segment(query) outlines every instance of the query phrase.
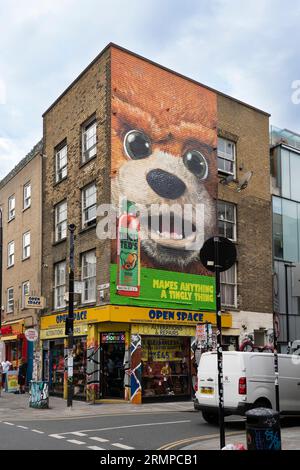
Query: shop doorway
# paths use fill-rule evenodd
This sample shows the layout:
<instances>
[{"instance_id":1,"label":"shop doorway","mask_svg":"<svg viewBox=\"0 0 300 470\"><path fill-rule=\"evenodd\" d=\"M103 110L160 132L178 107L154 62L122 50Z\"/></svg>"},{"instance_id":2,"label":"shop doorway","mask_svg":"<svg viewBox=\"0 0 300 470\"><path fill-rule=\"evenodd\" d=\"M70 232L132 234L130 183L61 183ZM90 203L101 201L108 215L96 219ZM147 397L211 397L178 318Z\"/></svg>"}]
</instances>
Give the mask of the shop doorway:
<instances>
[{"instance_id":1,"label":"shop doorway","mask_svg":"<svg viewBox=\"0 0 300 470\"><path fill-rule=\"evenodd\" d=\"M101 342L101 387L101 398L107 398L124 399L124 366L125 344L125 332L112 332L110 333L102 333L100 338Z\"/></svg>"}]
</instances>

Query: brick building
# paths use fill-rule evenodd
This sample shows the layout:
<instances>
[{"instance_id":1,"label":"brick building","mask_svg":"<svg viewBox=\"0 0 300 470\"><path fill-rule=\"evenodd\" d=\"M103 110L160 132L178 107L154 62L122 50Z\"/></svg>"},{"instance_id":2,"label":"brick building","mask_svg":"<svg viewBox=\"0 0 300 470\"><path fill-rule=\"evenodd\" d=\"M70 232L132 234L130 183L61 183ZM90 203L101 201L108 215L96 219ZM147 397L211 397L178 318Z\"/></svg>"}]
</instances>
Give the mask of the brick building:
<instances>
[{"instance_id":1,"label":"brick building","mask_svg":"<svg viewBox=\"0 0 300 470\"><path fill-rule=\"evenodd\" d=\"M2 310L1 314L2 320L0 341L1 355L11 362L13 369L17 369L20 356L28 362L28 378L30 379L32 368L33 343L27 342L24 335L26 328L39 326L35 310L26 308L25 301L25 295L41 296L41 290L41 205L42 188L41 184L42 164L42 140L32 150L0 183L0 204L2 223Z\"/></svg>"},{"instance_id":2,"label":"brick building","mask_svg":"<svg viewBox=\"0 0 300 470\"><path fill-rule=\"evenodd\" d=\"M44 378L49 380L51 393L62 394L67 390L64 378L64 359L66 344L64 325L67 310L68 224L76 224L75 255L75 278L77 282L74 359L74 389L76 397L93 401L106 398L124 398L136 403L155 398L179 398L191 396L191 376L196 373L190 359L196 324L200 322L215 324L214 280L199 262L200 241L218 232L236 242L238 254L237 264L222 276L223 322L223 347L236 349L247 333L253 335L255 342L262 345L266 343L272 327L272 277L270 169L269 165L268 114L114 45L110 44L98 56L44 113L42 286L47 305L41 324ZM140 219L139 234L150 235L152 221L157 223L157 237L150 240L141 239L135 244L122 244L119 227L115 233L117 239L100 239L97 227L97 205L114 203L118 207L119 200L126 198L129 212L132 202L149 210L149 204L165 204L170 212L171 227L166 233L161 225L162 212ZM177 209L189 204L193 207L190 222L195 223L195 207L202 211L202 230L176 233ZM252 177L246 188L241 190L240 185L250 173ZM136 228L134 211L130 216ZM185 212L180 223L185 224ZM171 239L164 240L167 232Z\"/></svg>"}]
</instances>

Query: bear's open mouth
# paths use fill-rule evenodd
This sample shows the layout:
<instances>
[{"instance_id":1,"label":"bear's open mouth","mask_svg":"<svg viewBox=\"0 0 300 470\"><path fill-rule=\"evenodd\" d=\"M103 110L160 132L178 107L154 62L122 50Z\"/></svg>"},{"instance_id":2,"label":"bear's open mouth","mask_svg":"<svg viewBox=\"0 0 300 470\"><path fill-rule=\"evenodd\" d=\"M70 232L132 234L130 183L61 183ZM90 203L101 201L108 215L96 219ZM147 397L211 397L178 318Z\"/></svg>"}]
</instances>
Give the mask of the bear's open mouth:
<instances>
[{"instance_id":1,"label":"bear's open mouth","mask_svg":"<svg viewBox=\"0 0 300 470\"><path fill-rule=\"evenodd\" d=\"M180 215L173 212L168 212L166 213L160 213L156 215L150 214L140 217L141 228L149 238L162 245L180 249L185 248L186 245L195 241L197 232L195 224L190 220Z\"/></svg>"}]
</instances>

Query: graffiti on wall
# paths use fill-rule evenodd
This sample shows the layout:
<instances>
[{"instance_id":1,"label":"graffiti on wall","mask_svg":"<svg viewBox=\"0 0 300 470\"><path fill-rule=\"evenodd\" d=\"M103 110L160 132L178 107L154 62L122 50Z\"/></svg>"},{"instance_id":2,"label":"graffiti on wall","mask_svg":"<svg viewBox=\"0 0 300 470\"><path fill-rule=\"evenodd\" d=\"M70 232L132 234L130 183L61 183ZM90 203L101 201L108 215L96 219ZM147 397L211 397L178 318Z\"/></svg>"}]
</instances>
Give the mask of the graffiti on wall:
<instances>
[{"instance_id":1,"label":"graffiti on wall","mask_svg":"<svg viewBox=\"0 0 300 470\"><path fill-rule=\"evenodd\" d=\"M130 372L131 392L131 402L135 404L141 404L142 394L141 378L142 374L142 357L141 340L141 336L137 334L134 335L131 335L131 346L130 350L131 354L131 368Z\"/></svg>"},{"instance_id":2,"label":"graffiti on wall","mask_svg":"<svg viewBox=\"0 0 300 470\"><path fill-rule=\"evenodd\" d=\"M87 384L87 400L92 402L96 400L99 396L100 384L100 348L97 341L92 339L87 341L87 366L86 370Z\"/></svg>"},{"instance_id":3,"label":"graffiti on wall","mask_svg":"<svg viewBox=\"0 0 300 470\"><path fill-rule=\"evenodd\" d=\"M112 272L111 296L113 303L122 302L122 295L127 296L127 302L133 305L143 305L151 288L163 291L161 299L165 306L179 299L186 308L190 308L198 280L189 280L192 274L209 276L199 260L199 251L204 240L216 233L217 160L215 152L217 142L216 121L216 93L140 59L113 48L112 55L112 163L111 178L112 198L116 207L120 207L120 200L127 200L130 207L135 206L138 211L143 208L138 221L134 215L128 212L126 223L133 232L138 230L139 236L136 242L122 245L118 240L112 240ZM120 278L128 284L118 291L118 282ZM186 273L185 279L178 278L178 273ZM196 308L202 308L200 299ZM174 297L168 297L170 289ZM166 214L169 223L165 226Z\"/></svg>"},{"instance_id":4,"label":"graffiti on wall","mask_svg":"<svg viewBox=\"0 0 300 470\"><path fill-rule=\"evenodd\" d=\"M30 401L29 403L30 407L35 408L44 409L49 407L49 392L48 383L46 382L31 382L30 393Z\"/></svg>"}]
</instances>

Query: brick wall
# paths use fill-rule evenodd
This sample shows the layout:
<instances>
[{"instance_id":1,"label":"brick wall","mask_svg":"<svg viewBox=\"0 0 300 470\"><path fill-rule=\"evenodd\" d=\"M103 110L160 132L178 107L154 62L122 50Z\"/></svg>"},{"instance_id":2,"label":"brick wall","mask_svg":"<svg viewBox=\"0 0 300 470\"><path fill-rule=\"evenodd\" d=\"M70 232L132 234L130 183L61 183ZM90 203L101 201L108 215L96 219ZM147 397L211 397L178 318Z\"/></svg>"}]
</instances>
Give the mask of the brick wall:
<instances>
[{"instance_id":1,"label":"brick wall","mask_svg":"<svg viewBox=\"0 0 300 470\"><path fill-rule=\"evenodd\" d=\"M110 198L110 130L108 124L108 115L110 115L110 53L108 49L73 85L44 115L44 152L46 156L43 160L43 238L42 263L43 294L47 299L48 312L53 308L53 283L54 277L53 264L68 258L68 240L55 244L54 239L54 206L66 198L68 205L68 223L76 224L75 255L75 279L79 281L81 277L80 262L80 254L84 252L95 248L97 257L97 285L104 282L108 282L110 251L110 242L97 240L95 227L82 230L81 215L81 188L92 182L96 182L97 190L97 204L109 202ZM83 166L81 163L81 125L95 113L97 121L97 156ZM55 185L55 171L54 148L65 139L67 140L68 150L68 178Z\"/></svg>"}]
</instances>

